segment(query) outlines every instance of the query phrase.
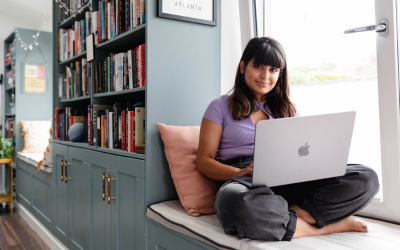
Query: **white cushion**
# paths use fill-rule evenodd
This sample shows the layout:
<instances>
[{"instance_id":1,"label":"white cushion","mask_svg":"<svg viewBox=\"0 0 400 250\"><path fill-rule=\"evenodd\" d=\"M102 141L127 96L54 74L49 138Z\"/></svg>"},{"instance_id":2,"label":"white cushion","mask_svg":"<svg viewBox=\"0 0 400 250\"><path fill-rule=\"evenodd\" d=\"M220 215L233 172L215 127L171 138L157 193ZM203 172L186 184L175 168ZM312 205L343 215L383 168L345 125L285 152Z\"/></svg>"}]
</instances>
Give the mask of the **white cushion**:
<instances>
[{"instance_id":1,"label":"white cushion","mask_svg":"<svg viewBox=\"0 0 400 250\"><path fill-rule=\"evenodd\" d=\"M320 236L306 237L293 240L289 242L270 242L245 239L240 240L233 236L226 235L216 215L203 215L199 217L188 216L186 212L178 200L174 200L152 205L147 209L147 216L157 222L171 229L179 232L188 236L199 240L219 249L224 249L229 248L233 249L254 250L276 250L280 249L291 250L318 250L322 249L327 250L348 250L352 249L367 250L385 249L386 250L398 250L400 245L400 226L379 221L357 217L357 220L367 223L369 229L369 233L363 233L351 232Z\"/></svg>"}]
</instances>

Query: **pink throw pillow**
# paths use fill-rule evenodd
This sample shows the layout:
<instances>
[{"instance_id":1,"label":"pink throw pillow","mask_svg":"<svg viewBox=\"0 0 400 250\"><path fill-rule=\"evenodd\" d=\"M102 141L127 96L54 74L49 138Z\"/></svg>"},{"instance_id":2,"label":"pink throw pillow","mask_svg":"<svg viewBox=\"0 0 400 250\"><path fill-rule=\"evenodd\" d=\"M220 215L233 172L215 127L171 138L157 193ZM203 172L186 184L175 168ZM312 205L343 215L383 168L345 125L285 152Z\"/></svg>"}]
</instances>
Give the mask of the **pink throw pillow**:
<instances>
[{"instance_id":1,"label":"pink throw pillow","mask_svg":"<svg viewBox=\"0 0 400 250\"><path fill-rule=\"evenodd\" d=\"M189 216L199 216L203 214L214 214L214 200L216 193L217 185L217 181L211 179L205 176L196 170L196 157L198 148L200 131L200 126L173 126L157 123L158 128L164 143L164 149L166 157L169 163L170 170L174 183L177 192L181 203Z\"/></svg>"}]
</instances>

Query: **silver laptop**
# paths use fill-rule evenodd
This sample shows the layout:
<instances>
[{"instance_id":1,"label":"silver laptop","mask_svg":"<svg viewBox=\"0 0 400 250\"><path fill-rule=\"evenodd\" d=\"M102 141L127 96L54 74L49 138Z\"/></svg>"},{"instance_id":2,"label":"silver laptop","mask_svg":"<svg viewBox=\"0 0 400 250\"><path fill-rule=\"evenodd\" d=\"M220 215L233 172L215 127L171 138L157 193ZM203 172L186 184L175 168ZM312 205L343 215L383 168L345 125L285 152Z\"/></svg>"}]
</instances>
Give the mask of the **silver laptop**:
<instances>
[{"instance_id":1,"label":"silver laptop","mask_svg":"<svg viewBox=\"0 0 400 250\"><path fill-rule=\"evenodd\" d=\"M270 120L263 120L256 123L253 172L253 177L247 176L232 177L231 179L250 187L266 186L271 187L339 176L341 176L345 174L352 136L356 112L352 111L348 112L309 116L285 118Z\"/></svg>"}]
</instances>

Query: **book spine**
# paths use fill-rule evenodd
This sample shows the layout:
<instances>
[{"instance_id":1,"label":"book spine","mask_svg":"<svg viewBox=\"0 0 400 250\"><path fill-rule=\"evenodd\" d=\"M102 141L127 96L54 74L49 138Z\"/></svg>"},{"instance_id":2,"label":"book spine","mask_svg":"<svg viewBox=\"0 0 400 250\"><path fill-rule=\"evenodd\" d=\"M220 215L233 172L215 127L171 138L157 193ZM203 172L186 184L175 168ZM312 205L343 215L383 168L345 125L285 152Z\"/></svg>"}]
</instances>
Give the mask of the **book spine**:
<instances>
[{"instance_id":1,"label":"book spine","mask_svg":"<svg viewBox=\"0 0 400 250\"><path fill-rule=\"evenodd\" d=\"M144 144L144 120L145 108L141 107L135 107L135 145Z\"/></svg>"},{"instance_id":2,"label":"book spine","mask_svg":"<svg viewBox=\"0 0 400 250\"><path fill-rule=\"evenodd\" d=\"M146 85L146 80L145 73L146 69L145 62L145 51L146 45L144 44L143 43L141 48L142 50L141 56L142 62L141 61L142 67L142 85L140 86L145 87Z\"/></svg>"},{"instance_id":3,"label":"book spine","mask_svg":"<svg viewBox=\"0 0 400 250\"><path fill-rule=\"evenodd\" d=\"M135 124L136 124L135 121L135 116L136 112L135 111L131 111L132 120L131 123L132 136L131 147L131 152L135 152L135 136L136 138L135 131L136 131Z\"/></svg>"},{"instance_id":4,"label":"book spine","mask_svg":"<svg viewBox=\"0 0 400 250\"><path fill-rule=\"evenodd\" d=\"M108 148L109 148L109 139L108 137L109 133L108 129L109 130L108 126L109 122L108 123L109 117L109 110L106 110L105 113L105 126L104 124L105 130L105 147Z\"/></svg>"},{"instance_id":5,"label":"book spine","mask_svg":"<svg viewBox=\"0 0 400 250\"><path fill-rule=\"evenodd\" d=\"M103 0L99 0L99 17L98 22L99 20L98 24L99 30L99 43L103 42L103 22L102 24L103 16Z\"/></svg>"},{"instance_id":6,"label":"book spine","mask_svg":"<svg viewBox=\"0 0 400 250\"><path fill-rule=\"evenodd\" d=\"M127 89L127 80L126 76L127 68L127 62L125 54L127 53L123 53L123 90Z\"/></svg>"},{"instance_id":7,"label":"book spine","mask_svg":"<svg viewBox=\"0 0 400 250\"><path fill-rule=\"evenodd\" d=\"M122 136L121 141L121 148L122 150L126 150L126 144L125 146L126 141L125 138L126 140L125 129L125 118L126 120L125 115L126 111L124 110L122 110L121 113L121 138Z\"/></svg>"},{"instance_id":8,"label":"book spine","mask_svg":"<svg viewBox=\"0 0 400 250\"><path fill-rule=\"evenodd\" d=\"M129 5L130 1L131 0L125 0L125 25L126 31L130 30L130 3Z\"/></svg>"},{"instance_id":9,"label":"book spine","mask_svg":"<svg viewBox=\"0 0 400 250\"><path fill-rule=\"evenodd\" d=\"M109 22L109 10L108 6L109 0L107 0L103 3L105 4L105 9L104 7L105 13L105 17L104 15L105 19L104 21L105 25L105 40L109 39L108 34L109 24L108 26Z\"/></svg>"},{"instance_id":10,"label":"book spine","mask_svg":"<svg viewBox=\"0 0 400 250\"><path fill-rule=\"evenodd\" d=\"M141 73L140 75L141 69L141 58L140 54L141 50L140 51L141 46L137 46L139 47L136 47L136 55L137 71L137 87L142 87L141 84Z\"/></svg>"},{"instance_id":11,"label":"book spine","mask_svg":"<svg viewBox=\"0 0 400 250\"><path fill-rule=\"evenodd\" d=\"M103 61L103 70L104 76L103 74L104 78L104 82L103 89L104 87L104 92L109 92L108 89L107 73L107 59L106 57Z\"/></svg>"},{"instance_id":12,"label":"book spine","mask_svg":"<svg viewBox=\"0 0 400 250\"><path fill-rule=\"evenodd\" d=\"M131 89L135 86L133 86L132 67L132 50L129 50L128 53L128 62L129 84L129 88Z\"/></svg>"},{"instance_id":13,"label":"book spine","mask_svg":"<svg viewBox=\"0 0 400 250\"><path fill-rule=\"evenodd\" d=\"M102 131L101 135L101 139L102 143L101 146L104 147L105 147L105 115L102 115L101 118L101 131Z\"/></svg>"},{"instance_id":14,"label":"book spine","mask_svg":"<svg viewBox=\"0 0 400 250\"><path fill-rule=\"evenodd\" d=\"M93 146L98 146L98 138L97 140L98 132L97 120L98 108L97 104L92 106L93 116L92 114L93 119L92 138L92 142Z\"/></svg>"},{"instance_id":15,"label":"book spine","mask_svg":"<svg viewBox=\"0 0 400 250\"><path fill-rule=\"evenodd\" d=\"M118 9L118 17L119 17L118 21L119 29L119 33L122 33L126 31L125 28L125 5L124 0L119 0Z\"/></svg>"},{"instance_id":16,"label":"book spine","mask_svg":"<svg viewBox=\"0 0 400 250\"><path fill-rule=\"evenodd\" d=\"M107 86L108 92L111 92L110 85L110 76L111 78L110 71L110 57L107 57Z\"/></svg>"},{"instance_id":17,"label":"book spine","mask_svg":"<svg viewBox=\"0 0 400 250\"><path fill-rule=\"evenodd\" d=\"M131 148L131 146L130 148L131 142L131 113L127 108L127 117L126 122L127 128L126 132L127 138L127 145L126 149L129 153Z\"/></svg>"},{"instance_id":18,"label":"book spine","mask_svg":"<svg viewBox=\"0 0 400 250\"><path fill-rule=\"evenodd\" d=\"M91 129L92 131L92 105L88 105L88 145L91 146L92 146L92 138L91 138L92 133Z\"/></svg>"},{"instance_id":19,"label":"book spine","mask_svg":"<svg viewBox=\"0 0 400 250\"><path fill-rule=\"evenodd\" d=\"M56 108L55 109L55 117L54 122L55 120L55 127L54 125L55 129L55 139L58 140L58 129L59 131L58 124L58 110L60 109Z\"/></svg>"},{"instance_id":20,"label":"book spine","mask_svg":"<svg viewBox=\"0 0 400 250\"><path fill-rule=\"evenodd\" d=\"M114 149L119 149L118 140L118 106L117 108L118 103L115 103L113 106L114 119L113 120L113 128L114 134L113 138L114 144Z\"/></svg>"},{"instance_id":21,"label":"book spine","mask_svg":"<svg viewBox=\"0 0 400 250\"><path fill-rule=\"evenodd\" d=\"M113 112L109 112L109 122L108 120L109 124L108 123L109 131L109 136L108 134L109 140L109 148L112 149L113 149L114 144L113 137L113 116L114 118Z\"/></svg>"},{"instance_id":22,"label":"book spine","mask_svg":"<svg viewBox=\"0 0 400 250\"><path fill-rule=\"evenodd\" d=\"M112 18L112 16L111 1L109 0L107 0L108 4L107 2L108 12L108 20L107 18L108 26L108 39L111 39L112 38L111 34L112 26L111 22Z\"/></svg>"}]
</instances>

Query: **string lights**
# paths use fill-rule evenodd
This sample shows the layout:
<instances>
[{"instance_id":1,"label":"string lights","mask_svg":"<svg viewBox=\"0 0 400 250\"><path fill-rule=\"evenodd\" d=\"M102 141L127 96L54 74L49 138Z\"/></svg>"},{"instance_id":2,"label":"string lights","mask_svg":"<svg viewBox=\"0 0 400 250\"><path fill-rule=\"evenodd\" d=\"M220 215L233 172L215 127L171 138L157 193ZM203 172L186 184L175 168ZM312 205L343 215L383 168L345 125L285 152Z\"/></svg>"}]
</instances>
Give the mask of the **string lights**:
<instances>
[{"instance_id":1,"label":"string lights","mask_svg":"<svg viewBox=\"0 0 400 250\"><path fill-rule=\"evenodd\" d=\"M40 28L38 31L36 34L36 35L31 36L33 37L33 43L29 44L30 45L25 44L21 37L20 36L18 32L18 29L15 29L15 36L14 41L17 40L21 42L21 47L25 49L23 50L27 50L29 47L29 50L32 50L34 45L38 46L39 44L37 41L38 37L39 39L40 32ZM46 29L46 12L43 12L44 16L43 18L43 22L41 26L39 27L45 29Z\"/></svg>"}]
</instances>

